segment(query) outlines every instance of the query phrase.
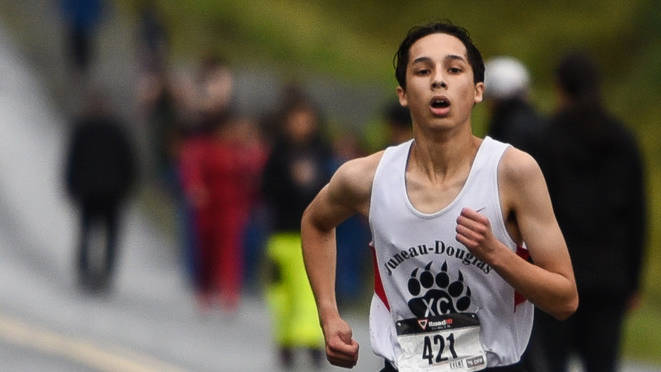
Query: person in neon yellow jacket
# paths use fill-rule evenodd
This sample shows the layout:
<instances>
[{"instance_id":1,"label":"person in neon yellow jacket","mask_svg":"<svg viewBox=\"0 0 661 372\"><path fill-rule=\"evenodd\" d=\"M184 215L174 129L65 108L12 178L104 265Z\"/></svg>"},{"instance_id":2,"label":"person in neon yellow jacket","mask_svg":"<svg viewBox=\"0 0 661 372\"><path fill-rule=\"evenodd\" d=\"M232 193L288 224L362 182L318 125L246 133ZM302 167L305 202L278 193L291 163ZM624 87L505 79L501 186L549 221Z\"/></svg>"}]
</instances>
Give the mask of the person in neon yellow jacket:
<instances>
[{"instance_id":1,"label":"person in neon yellow jacket","mask_svg":"<svg viewBox=\"0 0 661 372\"><path fill-rule=\"evenodd\" d=\"M280 349L280 358L284 367L291 366L294 348L301 347L310 350L315 363L319 361L321 357L320 349L323 344L323 336L319 323L314 297L305 273L301 248L301 239L299 234L291 233L276 233L269 239L267 247L267 255L273 266L275 274L267 289L267 299L272 312L273 320L273 329L276 342Z\"/></svg>"}]
</instances>

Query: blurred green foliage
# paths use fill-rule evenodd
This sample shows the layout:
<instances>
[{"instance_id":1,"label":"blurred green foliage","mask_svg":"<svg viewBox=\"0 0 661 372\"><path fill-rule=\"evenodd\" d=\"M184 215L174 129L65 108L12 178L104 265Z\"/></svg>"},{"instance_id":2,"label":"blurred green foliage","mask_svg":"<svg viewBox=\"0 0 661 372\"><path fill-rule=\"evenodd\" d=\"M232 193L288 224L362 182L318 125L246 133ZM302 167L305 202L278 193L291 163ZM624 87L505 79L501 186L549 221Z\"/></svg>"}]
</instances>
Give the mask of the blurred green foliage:
<instances>
[{"instance_id":1,"label":"blurred green foliage","mask_svg":"<svg viewBox=\"0 0 661 372\"><path fill-rule=\"evenodd\" d=\"M191 0L177 1L161 0L156 2L165 15L172 35L173 49L176 56L192 56L210 50L220 51L235 65L274 67L284 78L295 77L300 79L309 74L321 74L393 91L396 84L393 76L392 57L401 39L412 25L446 18L468 29L485 58L500 55L512 55L528 65L533 77L533 101L542 111L549 113L555 105L551 71L558 59L569 50L581 49L589 52L598 62L604 78L603 88L604 98L609 108L637 133L647 162L650 217L649 249L645 265L643 306L632 314L627 326L624 349L627 356L661 362L661 355L658 351L661 344L661 194L654 191L661 189L661 143L661 91L661 4L656 0L639 0L523 1L448 1L434 0L420 1L366 0L351 2L336 0ZM484 107L477 107L473 121L477 134L485 132ZM118 0L119 4L129 10L137 4L134 0ZM375 125L365 125L367 133L378 133Z\"/></svg>"}]
</instances>

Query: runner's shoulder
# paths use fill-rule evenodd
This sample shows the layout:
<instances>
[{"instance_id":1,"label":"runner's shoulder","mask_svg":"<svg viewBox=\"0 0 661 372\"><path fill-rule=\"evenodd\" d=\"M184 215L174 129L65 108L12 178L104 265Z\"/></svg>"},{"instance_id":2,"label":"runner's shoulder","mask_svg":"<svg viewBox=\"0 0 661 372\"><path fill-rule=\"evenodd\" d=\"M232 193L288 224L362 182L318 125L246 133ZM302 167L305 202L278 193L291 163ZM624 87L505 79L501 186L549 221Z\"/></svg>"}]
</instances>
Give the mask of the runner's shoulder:
<instances>
[{"instance_id":1,"label":"runner's shoulder","mask_svg":"<svg viewBox=\"0 0 661 372\"><path fill-rule=\"evenodd\" d=\"M536 160L528 153L511 146L505 150L505 151L498 167L499 178L506 184L514 186L524 186L533 179L542 175L541 170Z\"/></svg>"},{"instance_id":2,"label":"runner's shoulder","mask_svg":"<svg viewBox=\"0 0 661 372\"><path fill-rule=\"evenodd\" d=\"M370 155L350 160L342 164L335 173L331 180L331 187L342 193L346 193L353 198L362 199L370 195L372 184L376 170L384 151L380 151Z\"/></svg>"}]
</instances>

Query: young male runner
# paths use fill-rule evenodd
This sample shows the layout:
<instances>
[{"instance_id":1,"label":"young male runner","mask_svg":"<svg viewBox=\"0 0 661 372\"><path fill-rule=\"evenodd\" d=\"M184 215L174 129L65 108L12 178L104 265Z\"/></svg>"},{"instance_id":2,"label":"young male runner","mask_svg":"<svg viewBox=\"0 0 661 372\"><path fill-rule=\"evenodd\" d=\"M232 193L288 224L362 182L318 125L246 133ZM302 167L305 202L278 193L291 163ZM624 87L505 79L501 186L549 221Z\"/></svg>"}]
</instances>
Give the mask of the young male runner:
<instances>
[{"instance_id":1,"label":"young male runner","mask_svg":"<svg viewBox=\"0 0 661 372\"><path fill-rule=\"evenodd\" d=\"M371 344L375 352L386 360L386 370L415 371L471 371L494 367L511 366L504 370L521 370L517 363L528 341L532 323L533 304L559 319L567 318L577 309L578 299L570 258L561 232L555 218L543 176L537 164L528 154L490 138L481 139L471 134L471 112L474 105L482 101L484 68L481 56L464 29L450 24L435 23L410 30L396 54L397 95L401 104L410 109L413 125L413 140L344 164L310 204L302 219L303 254L310 282L314 292L325 338L327 358L334 365L352 368L357 362L358 344L352 337L351 327L339 316L334 293L335 269L335 226L355 212L368 216L373 236L376 267L376 285L370 313ZM534 264L521 257L529 254Z\"/></svg>"}]
</instances>

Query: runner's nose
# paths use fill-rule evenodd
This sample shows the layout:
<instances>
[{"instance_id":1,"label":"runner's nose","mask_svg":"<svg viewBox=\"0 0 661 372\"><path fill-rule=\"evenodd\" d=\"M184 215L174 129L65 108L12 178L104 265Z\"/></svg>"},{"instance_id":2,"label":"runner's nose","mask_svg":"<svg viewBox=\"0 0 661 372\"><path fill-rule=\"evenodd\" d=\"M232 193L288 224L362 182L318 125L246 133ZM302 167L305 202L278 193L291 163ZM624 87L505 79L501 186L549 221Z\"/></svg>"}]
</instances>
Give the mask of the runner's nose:
<instances>
[{"instance_id":1,"label":"runner's nose","mask_svg":"<svg viewBox=\"0 0 661 372\"><path fill-rule=\"evenodd\" d=\"M441 79L435 79L432 83L432 89L447 88L447 84Z\"/></svg>"}]
</instances>

